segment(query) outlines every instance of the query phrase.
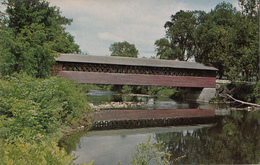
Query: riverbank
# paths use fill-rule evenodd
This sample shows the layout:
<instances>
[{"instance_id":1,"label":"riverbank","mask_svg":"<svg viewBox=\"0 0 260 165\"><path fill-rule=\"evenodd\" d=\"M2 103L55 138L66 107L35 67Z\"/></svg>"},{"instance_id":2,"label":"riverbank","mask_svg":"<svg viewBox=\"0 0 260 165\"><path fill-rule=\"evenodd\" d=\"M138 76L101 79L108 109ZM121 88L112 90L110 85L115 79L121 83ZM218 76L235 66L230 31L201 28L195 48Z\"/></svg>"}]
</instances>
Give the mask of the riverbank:
<instances>
[{"instance_id":1,"label":"riverbank","mask_svg":"<svg viewBox=\"0 0 260 165\"><path fill-rule=\"evenodd\" d=\"M110 102L112 103L108 103L99 105L95 105L92 103L89 104L92 109L96 111L107 109L118 109L123 108L125 109L130 108L134 108L146 105L149 103L145 102Z\"/></svg>"}]
</instances>

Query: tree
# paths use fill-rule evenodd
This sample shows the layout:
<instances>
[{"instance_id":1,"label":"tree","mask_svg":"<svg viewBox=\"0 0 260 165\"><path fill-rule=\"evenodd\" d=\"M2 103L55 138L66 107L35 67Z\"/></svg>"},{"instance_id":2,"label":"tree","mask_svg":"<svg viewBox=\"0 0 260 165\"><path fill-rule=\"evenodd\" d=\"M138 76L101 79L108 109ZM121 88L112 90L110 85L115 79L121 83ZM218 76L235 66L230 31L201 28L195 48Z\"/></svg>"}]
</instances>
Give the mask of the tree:
<instances>
[{"instance_id":1,"label":"tree","mask_svg":"<svg viewBox=\"0 0 260 165\"><path fill-rule=\"evenodd\" d=\"M139 53L134 44L131 44L125 41L123 42L116 42L110 45L109 49L111 52L111 56L115 56L128 57L137 58ZM113 85L110 90L115 91L121 93L122 93L123 87L123 85ZM134 87L133 86L131 90L133 90Z\"/></svg>"},{"instance_id":2,"label":"tree","mask_svg":"<svg viewBox=\"0 0 260 165\"><path fill-rule=\"evenodd\" d=\"M182 10L171 16L171 21L167 21L164 26L166 29L166 36L163 38L156 41L155 43L157 55L160 59L181 60L187 60L192 57L194 57L196 61L208 65L212 65L218 69L218 77L221 78L225 76L229 79L234 81L238 80L254 80L258 72L258 56L259 52L258 29L258 15L257 8L258 2L255 0L239 0L239 3L242 8L242 11L238 11L229 3L223 2L219 4L212 10L208 13L201 11L182 11ZM244 73L242 77L240 73Z\"/></svg>"},{"instance_id":3,"label":"tree","mask_svg":"<svg viewBox=\"0 0 260 165\"><path fill-rule=\"evenodd\" d=\"M47 77L50 73L50 68L55 62L54 56L55 58L60 53L80 53L79 46L74 43L74 38L69 33L65 32L63 25L69 25L73 20L60 16L61 12L56 6L50 7L48 2L39 0L6 0L3 4L7 6L6 12L7 14L6 29L1 31L2 34L0 38L1 46L1 55L0 53L1 66L0 66L2 75L7 75L16 72L25 72L36 77Z\"/></svg>"},{"instance_id":4,"label":"tree","mask_svg":"<svg viewBox=\"0 0 260 165\"><path fill-rule=\"evenodd\" d=\"M214 10L205 15L203 19L205 20L196 30L195 34L200 52L197 56L196 59L197 62L201 62L207 64L211 64L219 69L218 74L219 78L221 78L225 75L231 80L237 80L238 78L244 80L249 80L249 77L254 77L257 70L257 51L258 53L257 45L258 41L257 37L257 24L248 17L235 9L230 3L223 2L217 5ZM239 77L242 72L246 73L245 76Z\"/></svg>"},{"instance_id":5,"label":"tree","mask_svg":"<svg viewBox=\"0 0 260 165\"><path fill-rule=\"evenodd\" d=\"M111 52L111 56L115 56L130 57L137 58L139 53L134 44L129 44L129 43L125 41L123 42L116 42L110 45L109 49L112 53Z\"/></svg>"},{"instance_id":6,"label":"tree","mask_svg":"<svg viewBox=\"0 0 260 165\"><path fill-rule=\"evenodd\" d=\"M239 4L242 9L243 14L248 15L251 17L257 16L258 14L258 5L259 1L255 0L239 0Z\"/></svg>"},{"instance_id":7,"label":"tree","mask_svg":"<svg viewBox=\"0 0 260 165\"><path fill-rule=\"evenodd\" d=\"M206 15L205 18L206 21L197 29L196 34L198 40L198 44L201 50L200 54L197 56L196 61L201 62L208 64L210 63L214 66L219 69L218 74L221 79L225 73L229 69L231 60L233 64L232 68L233 67L240 70L234 70L233 69L234 73L241 72L240 67L238 68L234 61L234 60L238 59L233 57L235 50L235 44L234 42L236 38L236 30L238 26L238 21L240 18L240 13L233 8L232 4L223 2L217 5L214 10L213 10Z\"/></svg>"},{"instance_id":8,"label":"tree","mask_svg":"<svg viewBox=\"0 0 260 165\"><path fill-rule=\"evenodd\" d=\"M187 60L196 55L199 50L197 46L196 41L194 37L194 31L200 24L200 17L206 13L202 11L186 11L180 10L180 11L176 13L177 14L171 16L171 21L167 21L164 26L166 29L166 37L156 41L155 43L156 47L157 57L158 55L160 59L164 59L175 60L173 59L183 60L187 61Z\"/></svg>"}]
</instances>

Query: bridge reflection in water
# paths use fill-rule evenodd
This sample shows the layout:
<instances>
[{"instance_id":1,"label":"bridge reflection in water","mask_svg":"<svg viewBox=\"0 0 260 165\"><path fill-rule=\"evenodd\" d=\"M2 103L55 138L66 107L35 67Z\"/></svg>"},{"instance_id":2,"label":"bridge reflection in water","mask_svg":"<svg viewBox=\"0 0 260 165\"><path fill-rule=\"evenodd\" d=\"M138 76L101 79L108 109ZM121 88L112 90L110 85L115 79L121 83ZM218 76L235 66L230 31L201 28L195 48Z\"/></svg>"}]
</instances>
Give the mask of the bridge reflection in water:
<instances>
[{"instance_id":1,"label":"bridge reflection in water","mask_svg":"<svg viewBox=\"0 0 260 165\"><path fill-rule=\"evenodd\" d=\"M168 109L164 110L103 110L97 113L93 116L94 122L92 129L96 130L111 129L126 129L133 128L154 127L172 126L181 125L185 125L204 124L215 123L217 119L215 116L215 110L190 109L175 109L171 110Z\"/></svg>"}]
</instances>

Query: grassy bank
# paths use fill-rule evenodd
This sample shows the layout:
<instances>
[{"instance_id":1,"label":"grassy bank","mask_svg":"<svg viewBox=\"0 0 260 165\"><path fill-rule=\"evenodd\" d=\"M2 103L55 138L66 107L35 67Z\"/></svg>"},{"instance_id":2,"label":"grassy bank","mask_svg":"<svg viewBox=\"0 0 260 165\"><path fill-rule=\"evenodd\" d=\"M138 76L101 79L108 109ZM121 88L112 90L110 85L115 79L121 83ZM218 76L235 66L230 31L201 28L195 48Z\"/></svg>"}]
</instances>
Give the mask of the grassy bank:
<instances>
[{"instance_id":1,"label":"grassy bank","mask_svg":"<svg viewBox=\"0 0 260 165\"><path fill-rule=\"evenodd\" d=\"M14 74L14 75L0 78L0 146L0 164L56 164L72 164L74 157L66 153L64 149L58 147L58 141L64 132L68 130L74 129L80 126L88 126L90 123L90 117L89 115L92 111L86 100L85 93L81 85L69 80L57 77L52 77L45 79L41 79L33 78L25 74Z\"/></svg>"}]
</instances>

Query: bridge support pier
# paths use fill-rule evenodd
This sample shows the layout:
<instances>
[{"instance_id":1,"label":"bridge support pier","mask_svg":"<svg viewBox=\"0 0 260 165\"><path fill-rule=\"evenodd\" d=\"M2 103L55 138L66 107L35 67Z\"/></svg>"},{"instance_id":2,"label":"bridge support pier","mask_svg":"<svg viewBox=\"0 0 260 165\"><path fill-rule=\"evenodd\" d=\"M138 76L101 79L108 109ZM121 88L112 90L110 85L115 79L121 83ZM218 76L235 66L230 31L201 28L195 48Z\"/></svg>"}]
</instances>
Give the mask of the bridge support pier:
<instances>
[{"instance_id":1,"label":"bridge support pier","mask_svg":"<svg viewBox=\"0 0 260 165\"><path fill-rule=\"evenodd\" d=\"M211 99L215 97L216 95L216 88L190 88L188 89L187 100L191 101L200 102L208 103L210 100Z\"/></svg>"}]
</instances>

